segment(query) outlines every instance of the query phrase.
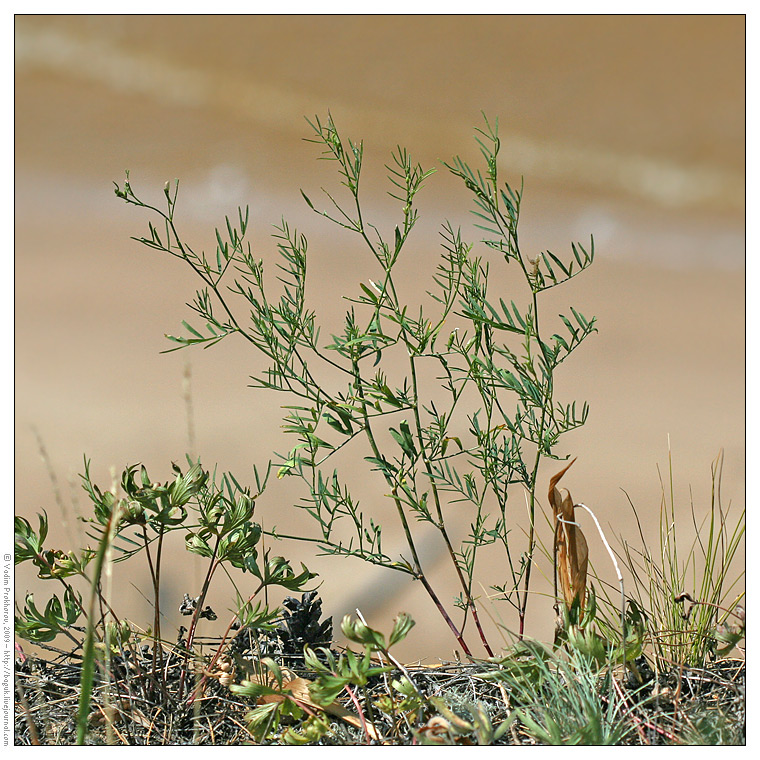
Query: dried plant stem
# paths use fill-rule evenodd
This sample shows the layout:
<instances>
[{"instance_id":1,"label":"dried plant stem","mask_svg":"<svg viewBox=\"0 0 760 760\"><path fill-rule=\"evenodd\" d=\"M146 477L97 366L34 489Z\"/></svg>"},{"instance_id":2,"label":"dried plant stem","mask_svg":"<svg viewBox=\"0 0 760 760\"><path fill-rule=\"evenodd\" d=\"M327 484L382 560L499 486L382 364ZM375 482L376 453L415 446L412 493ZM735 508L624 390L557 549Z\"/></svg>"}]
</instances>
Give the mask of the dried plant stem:
<instances>
[{"instance_id":1,"label":"dried plant stem","mask_svg":"<svg viewBox=\"0 0 760 760\"><path fill-rule=\"evenodd\" d=\"M587 511L591 516L594 521L595 525L614 566L620 588L621 598L621 636L623 656L623 666L627 668L626 645L626 624L625 619L626 603L624 579L619 566L616 556L611 547L601 527L597 518L591 509L581 502L574 505Z\"/></svg>"},{"instance_id":2,"label":"dried plant stem","mask_svg":"<svg viewBox=\"0 0 760 760\"><path fill-rule=\"evenodd\" d=\"M182 395L185 403L188 443L188 452L193 459L196 454L196 444L195 421L192 388L192 368L191 364L188 360L184 366L182 389Z\"/></svg>"},{"instance_id":3,"label":"dried plant stem","mask_svg":"<svg viewBox=\"0 0 760 760\"><path fill-rule=\"evenodd\" d=\"M183 664L178 691L178 699L181 700L184 694L184 686L188 669L188 661L192 651L192 647L198 622L214 572L219 565L217 554L220 539L217 536L217 541L210 559L208 569L202 586L200 595L194 609L187 636L187 640L184 649Z\"/></svg>"},{"instance_id":4,"label":"dried plant stem","mask_svg":"<svg viewBox=\"0 0 760 760\"><path fill-rule=\"evenodd\" d=\"M195 703L196 699L208 677L207 673L212 671L216 663L222 654L225 644L234 624L239 618L239 613L236 613L231 619L223 634L219 644L215 652L206 668L204 673L192 692L189 695L187 702L189 704ZM251 603L265 586L262 582L247 600L246 604Z\"/></svg>"}]
</instances>

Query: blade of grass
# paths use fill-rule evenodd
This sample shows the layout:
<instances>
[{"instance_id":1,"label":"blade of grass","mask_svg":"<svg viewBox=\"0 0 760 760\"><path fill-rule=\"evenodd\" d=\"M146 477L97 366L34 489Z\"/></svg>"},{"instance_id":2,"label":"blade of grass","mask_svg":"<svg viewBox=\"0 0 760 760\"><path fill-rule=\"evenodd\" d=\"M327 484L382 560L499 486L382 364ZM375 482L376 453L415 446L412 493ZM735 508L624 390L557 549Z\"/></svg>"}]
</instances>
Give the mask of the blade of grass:
<instances>
[{"instance_id":1,"label":"blade of grass","mask_svg":"<svg viewBox=\"0 0 760 760\"><path fill-rule=\"evenodd\" d=\"M99 545L94 562L94 569L91 586L90 597L87 614L87 623L83 651L82 668L80 686L80 696L77 717L77 745L83 745L87 735L94 671L95 652L94 652L96 620L96 605L99 594L100 579L102 575L106 556L111 545L117 529L121 514L121 501L117 499L115 503Z\"/></svg>"}]
</instances>

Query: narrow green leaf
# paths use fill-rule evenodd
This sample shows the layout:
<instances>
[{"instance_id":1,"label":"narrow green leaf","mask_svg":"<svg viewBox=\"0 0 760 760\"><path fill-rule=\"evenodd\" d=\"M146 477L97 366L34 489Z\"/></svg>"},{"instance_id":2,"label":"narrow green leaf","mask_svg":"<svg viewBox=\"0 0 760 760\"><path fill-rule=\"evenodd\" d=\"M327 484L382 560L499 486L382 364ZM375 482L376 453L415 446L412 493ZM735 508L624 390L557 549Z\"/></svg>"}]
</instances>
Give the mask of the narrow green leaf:
<instances>
[{"instance_id":1,"label":"narrow green leaf","mask_svg":"<svg viewBox=\"0 0 760 760\"><path fill-rule=\"evenodd\" d=\"M193 328L190 324L183 320L182 324L190 333L194 335L198 338L202 340L204 339L204 336Z\"/></svg>"}]
</instances>

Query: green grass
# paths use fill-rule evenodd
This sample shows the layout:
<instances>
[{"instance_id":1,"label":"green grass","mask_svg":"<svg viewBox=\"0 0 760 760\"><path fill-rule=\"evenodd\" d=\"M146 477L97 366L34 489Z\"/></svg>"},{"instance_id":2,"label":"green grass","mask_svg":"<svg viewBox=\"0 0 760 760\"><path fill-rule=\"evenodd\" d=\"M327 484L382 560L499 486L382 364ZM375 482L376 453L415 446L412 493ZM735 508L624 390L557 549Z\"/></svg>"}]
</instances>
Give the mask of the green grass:
<instances>
[{"instance_id":1,"label":"green grass","mask_svg":"<svg viewBox=\"0 0 760 760\"><path fill-rule=\"evenodd\" d=\"M659 543L655 553L647 546L636 509L631 503L639 526L641 545L635 548L623 540L623 561L633 580L632 594L646 614L649 639L657 666L661 669L684 666L702 668L723 651L728 652L744 635L743 589L744 569L740 552L745 530L745 508L734 516L730 507L724 509L721 496L722 452L713 464L711 474L711 497L708 509L703 512L698 511L693 502L689 506L691 525L679 525L675 503L672 461L669 455L668 479L662 483L662 496L659 514ZM678 533L693 533L693 538L684 544Z\"/></svg>"}]
</instances>

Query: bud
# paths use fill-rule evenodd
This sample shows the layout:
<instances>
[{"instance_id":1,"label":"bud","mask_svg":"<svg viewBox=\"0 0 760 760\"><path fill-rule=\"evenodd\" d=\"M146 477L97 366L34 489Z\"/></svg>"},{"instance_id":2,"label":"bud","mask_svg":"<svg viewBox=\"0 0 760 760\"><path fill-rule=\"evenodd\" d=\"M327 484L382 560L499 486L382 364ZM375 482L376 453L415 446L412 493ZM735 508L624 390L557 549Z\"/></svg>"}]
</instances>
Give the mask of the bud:
<instances>
[{"instance_id":1,"label":"bud","mask_svg":"<svg viewBox=\"0 0 760 760\"><path fill-rule=\"evenodd\" d=\"M125 522L132 523L141 524L145 522L145 507L136 501L128 501L124 508L124 516Z\"/></svg>"}]
</instances>

